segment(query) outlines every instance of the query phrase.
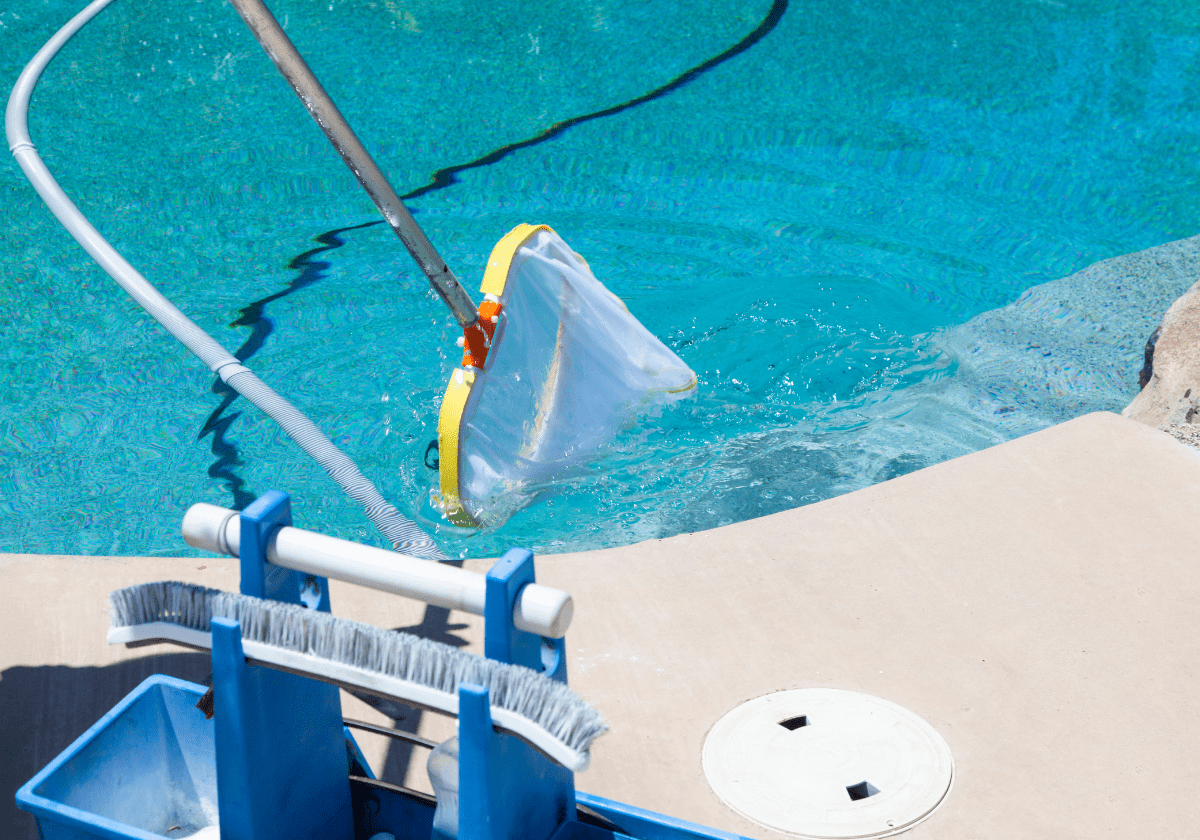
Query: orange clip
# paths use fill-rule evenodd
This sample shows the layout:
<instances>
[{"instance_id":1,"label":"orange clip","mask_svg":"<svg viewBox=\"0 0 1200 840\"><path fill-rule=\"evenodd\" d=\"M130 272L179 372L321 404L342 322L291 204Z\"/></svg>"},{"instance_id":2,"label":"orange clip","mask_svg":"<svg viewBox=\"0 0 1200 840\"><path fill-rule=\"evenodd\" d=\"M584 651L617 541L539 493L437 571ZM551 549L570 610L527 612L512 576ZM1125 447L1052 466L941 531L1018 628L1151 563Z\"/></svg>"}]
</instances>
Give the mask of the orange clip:
<instances>
[{"instance_id":1,"label":"orange clip","mask_svg":"<svg viewBox=\"0 0 1200 840\"><path fill-rule=\"evenodd\" d=\"M482 369L486 361L502 307L498 301L485 300L478 306L478 321L470 327L464 329L464 352L461 366Z\"/></svg>"}]
</instances>

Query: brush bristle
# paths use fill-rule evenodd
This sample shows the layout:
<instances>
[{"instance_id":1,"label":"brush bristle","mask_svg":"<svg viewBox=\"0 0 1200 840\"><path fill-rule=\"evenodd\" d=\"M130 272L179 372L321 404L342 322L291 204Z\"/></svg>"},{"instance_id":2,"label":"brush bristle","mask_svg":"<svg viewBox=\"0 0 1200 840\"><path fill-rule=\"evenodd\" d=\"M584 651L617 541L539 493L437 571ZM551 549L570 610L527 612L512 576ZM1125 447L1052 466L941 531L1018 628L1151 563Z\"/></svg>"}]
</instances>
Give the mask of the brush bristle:
<instances>
[{"instance_id":1,"label":"brush bristle","mask_svg":"<svg viewBox=\"0 0 1200 840\"><path fill-rule=\"evenodd\" d=\"M491 704L526 717L572 749L586 752L593 740L609 728L597 711L565 685L525 667L502 663L403 632L381 629L296 605L285 604L179 582L155 582L128 587L109 594L113 628L157 622L166 622L210 633L212 617L223 617L239 622L243 639L296 651L408 681L453 694L463 682L487 687Z\"/></svg>"}]
</instances>

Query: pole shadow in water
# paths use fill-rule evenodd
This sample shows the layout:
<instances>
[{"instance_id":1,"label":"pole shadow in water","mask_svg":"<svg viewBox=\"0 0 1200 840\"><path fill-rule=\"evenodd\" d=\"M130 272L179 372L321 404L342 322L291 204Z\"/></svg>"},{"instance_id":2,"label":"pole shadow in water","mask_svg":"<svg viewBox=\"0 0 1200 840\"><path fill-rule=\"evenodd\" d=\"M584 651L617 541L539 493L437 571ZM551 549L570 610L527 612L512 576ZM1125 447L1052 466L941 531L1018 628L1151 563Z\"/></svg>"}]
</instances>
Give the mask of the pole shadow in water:
<instances>
[{"instance_id":1,"label":"pole shadow in water","mask_svg":"<svg viewBox=\"0 0 1200 840\"><path fill-rule=\"evenodd\" d=\"M434 172L429 183L400 196L406 201L458 184L458 173L495 164L515 152L552 140L571 128L595 120L614 115L665 96L685 86L711 70L750 49L773 31L788 8L789 0L773 0L768 12L753 30L729 48L680 74L664 84L636 98L599 110L557 122L533 137L502 146L474 160L442 168ZM300 274L285 290L254 302L240 310L241 315L231 326L250 326L251 334L235 354L240 361L246 361L261 347L275 327L265 313L266 304L318 282L329 267L329 262L313 259L316 255L346 244L341 234L383 223L374 221L329 231L314 238L324 247L307 250L291 260L288 267L299 270ZM242 412L227 413L239 395L218 378L210 389L223 399L206 421L198 435L198 440L212 435L212 453L218 458L208 469L209 477L222 479L233 497L233 508L241 510L256 498L233 468L243 464L235 443L229 436L229 429Z\"/></svg>"}]
</instances>

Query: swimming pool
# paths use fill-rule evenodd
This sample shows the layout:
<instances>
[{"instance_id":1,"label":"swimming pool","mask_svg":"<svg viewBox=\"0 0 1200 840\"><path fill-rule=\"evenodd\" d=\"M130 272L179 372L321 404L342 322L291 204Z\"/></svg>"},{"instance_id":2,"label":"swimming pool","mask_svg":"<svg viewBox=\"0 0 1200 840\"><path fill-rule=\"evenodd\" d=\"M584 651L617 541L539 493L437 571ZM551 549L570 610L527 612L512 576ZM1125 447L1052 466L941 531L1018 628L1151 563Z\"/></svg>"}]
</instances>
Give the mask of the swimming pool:
<instances>
[{"instance_id":1,"label":"swimming pool","mask_svg":"<svg viewBox=\"0 0 1200 840\"><path fill-rule=\"evenodd\" d=\"M939 385L960 377L962 332L989 328L975 318L1094 261L1196 233L1200 216L1200 14L1190 2L1032 2L976 9L948 2L715 3L546 3L538 19L508 1L477 9L451 0L271 4L401 193L429 186L433 174L529 138L560 122L638 99L726 51L782 9L757 43L654 99L584 123L471 169L409 201L419 221L461 278L475 284L491 244L518 221L548 222L586 257L597 275L700 374L700 393L623 435L588 474L560 482L495 534L440 536L449 553L492 554L513 543L551 551L599 547L718 525L825 498L1093 409L1120 409L1137 383L980 411L963 389L948 408ZM228 6L210 1L136 4L117 0L52 63L32 102L32 137L66 190L129 260L220 342L252 351L249 366L308 413L406 514L421 516L435 476L422 463L453 352L454 324L336 159ZM195 500L230 505L274 486L294 493L298 523L352 539L380 541L358 509L261 416L213 392L211 375L134 307L58 227L11 164L1 176L0 275L9 342L0 384L0 550L69 553L179 553L179 512ZM21 0L0 11L6 81L77 6ZM1112 369L1139 367L1124 345Z\"/></svg>"}]
</instances>

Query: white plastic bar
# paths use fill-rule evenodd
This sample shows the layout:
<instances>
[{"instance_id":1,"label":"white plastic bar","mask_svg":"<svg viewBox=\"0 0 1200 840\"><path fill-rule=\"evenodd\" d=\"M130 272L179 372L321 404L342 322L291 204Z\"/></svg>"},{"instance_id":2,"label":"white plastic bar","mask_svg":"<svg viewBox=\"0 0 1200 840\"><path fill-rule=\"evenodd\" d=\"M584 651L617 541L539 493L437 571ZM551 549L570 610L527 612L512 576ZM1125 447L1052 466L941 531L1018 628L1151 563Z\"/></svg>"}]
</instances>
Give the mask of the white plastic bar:
<instances>
[{"instance_id":1,"label":"white plastic bar","mask_svg":"<svg viewBox=\"0 0 1200 840\"><path fill-rule=\"evenodd\" d=\"M274 534L267 547L267 560L272 564L304 573L331 578L478 615L483 615L486 593L485 577L477 573L293 527L283 527ZM518 629L550 638L563 638L573 616L573 601L570 594L534 582L521 590L514 609L513 623ZM199 502L185 513L182 528L184 540L192 547L237 557L240 552L240 522L238 511Z\"/></svg>"},{"instance_id":2,"label":"white plastic bar","mask_svg":"<svg viewBox=\"0 0 1200 840\"><path fill-rule=\"evenodd\" d=\"M458 716L458 696L424 685L318 657L249 640L243 640L243 650L249 662L305 675L343 687L357 688L453 716ZM559 763L576 772L587 769L591 753L572 749L532 721L512 711L492 706L491 715L495 726L519 736ZM153 623L110 629L107 638L108 644L146 643L156 641L171 641L191 648L211 649L211 634L165 622ZM415 561L425 566L433 566L426 561Z\"/></svg>"}]
</instances>

